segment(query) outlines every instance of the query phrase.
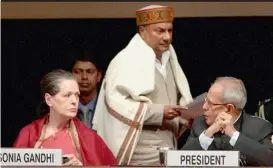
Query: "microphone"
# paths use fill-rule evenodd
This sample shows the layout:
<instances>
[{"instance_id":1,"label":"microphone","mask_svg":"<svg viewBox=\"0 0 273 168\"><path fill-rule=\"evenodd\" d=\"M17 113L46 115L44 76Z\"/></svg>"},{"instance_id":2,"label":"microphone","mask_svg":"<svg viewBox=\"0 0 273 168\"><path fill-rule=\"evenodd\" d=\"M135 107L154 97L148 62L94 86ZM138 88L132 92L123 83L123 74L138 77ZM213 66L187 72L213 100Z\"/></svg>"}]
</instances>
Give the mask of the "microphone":
<instances>
[{"instance_id":1,"label":"microphone","mask_svg":"<svg viewBox=\"0 0 273 168\"><path fill-rule=\"evenodd\" d=\"M244 166L247 165L246 158L246 156L242 155L240 155L239 162L240 162L240 166Z\"/></svg>"}]
</instances>

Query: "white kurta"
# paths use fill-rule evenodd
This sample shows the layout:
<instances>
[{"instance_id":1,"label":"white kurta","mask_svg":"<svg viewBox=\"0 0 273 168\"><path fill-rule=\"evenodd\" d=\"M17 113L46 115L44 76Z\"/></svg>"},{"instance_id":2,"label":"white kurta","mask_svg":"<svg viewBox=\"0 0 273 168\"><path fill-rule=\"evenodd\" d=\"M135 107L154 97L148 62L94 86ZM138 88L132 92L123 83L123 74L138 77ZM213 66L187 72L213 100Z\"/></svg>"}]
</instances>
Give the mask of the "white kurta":
<instances>
[{"instance_id":1,"label":"white kurta","mask_svg":"<svg viewBox=\"0 0 273 168\"><path fill-rule=\"evenodd\" d=\"M175 150L177 145L176 138L177 133L178 135L179 125L179 119L178 117L172 120L164 121L171 125L172 130L164 129L160 128L156 129L145 129L145 127L156 126L161 126L162 124L163 117L164 105L177 105L178 101L178 94L176 85L170 64L167 61L165 71L166 69L166 73L165 77L157 68L155 74L155 89L151 93L147 95L152 101L153 105L149 105L149 108L146 113L143 129L142 129L139 140L137 144L131 160L131 164L136 165L159 165L159 154L158 147L169 147ZM163 105L162 109L154 109L154 104L158 105L159 104Z\"/></svg>"}]
</instances>

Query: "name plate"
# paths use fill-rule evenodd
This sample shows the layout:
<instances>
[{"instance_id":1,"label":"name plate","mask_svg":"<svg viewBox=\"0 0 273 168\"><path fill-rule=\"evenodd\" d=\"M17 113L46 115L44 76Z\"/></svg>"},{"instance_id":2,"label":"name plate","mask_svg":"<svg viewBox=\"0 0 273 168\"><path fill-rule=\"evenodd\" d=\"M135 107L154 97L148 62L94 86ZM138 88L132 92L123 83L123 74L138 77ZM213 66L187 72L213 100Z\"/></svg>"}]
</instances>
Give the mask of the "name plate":
<instances>
[{"instance_id":1,"label":"name plate","mask_svg":"<svg viewBox=\"0 0 273 168\"><path fill-rule=\"evenodd\" d=\"M239 151L185 151L173 151L169 150L171 151L167 151L167 156L166 165L169 166L214 166L212 167L219 166L239 166Z\"/></svg>"},{"instance_id":2,"label":"name plate","mask_svg":"<svg viewBox=\"0 0 273 168\"><path fill-rule=\"evenodd\" d=\"M0 151L0 165L3 166L61 166L62 164L62 153L61 149L44 149L24 148L1 148Z\"/></svg>"}]
</instances>

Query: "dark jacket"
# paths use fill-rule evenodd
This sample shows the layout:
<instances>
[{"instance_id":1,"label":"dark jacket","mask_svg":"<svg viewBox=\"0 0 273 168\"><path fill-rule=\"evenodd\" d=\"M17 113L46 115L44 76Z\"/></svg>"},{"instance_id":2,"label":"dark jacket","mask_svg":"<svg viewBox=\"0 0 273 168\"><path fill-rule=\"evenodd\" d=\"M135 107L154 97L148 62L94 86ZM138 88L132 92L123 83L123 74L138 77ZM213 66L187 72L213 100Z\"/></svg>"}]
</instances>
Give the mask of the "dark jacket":
<instances>
[{"instance_id":1,"label":"dark jacket","mask_svg":"<svg viewBox=\"0 0 273 168\"><path fill-rule=\"evenodd\" d=\"M273 145L271 141L271 137L273 134L273 127L271 123L265 120L248 114L242 111L242 114L238 120L234 125L235 129L240 132L240 134L234 146L234 147L229 144L230 137L224 134L218 133L214 134L214 139L212 143L208 148L208 150L233 150L240 151L240 158L245 164L243 165L252 166L273 166ZM208 128L208 126L205 121L205 117L202 116L194 120L190 135L186 143L181 150L203 150L200 144L199 140L199 136L202 132Z\"/></svg>"}]
</instances>

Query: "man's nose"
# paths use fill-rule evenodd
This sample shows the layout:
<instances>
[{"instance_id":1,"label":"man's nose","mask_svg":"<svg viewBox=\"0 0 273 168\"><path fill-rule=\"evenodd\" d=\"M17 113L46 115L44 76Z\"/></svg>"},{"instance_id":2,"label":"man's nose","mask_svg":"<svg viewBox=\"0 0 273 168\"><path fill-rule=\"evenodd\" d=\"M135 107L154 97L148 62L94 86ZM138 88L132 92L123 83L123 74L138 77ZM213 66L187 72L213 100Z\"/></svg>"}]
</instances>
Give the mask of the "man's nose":
<instances>
[{"instance_id":1,"label":"man's nose","mask_svg":"<svg viewBox=\"0 0 273 168\"><path fill-rule=\"evenodd\" d=\"M164 36L164 40L168 40L168 42L171 38L171 36L170 32L166 31L168 32L165 32Z\"/></svg>"},{"instance_id":2,"label":"man's nose","mask_svg":"<svg viewBox=\"0 0 273 168\"><path fill-rule=\"evenodd\" d=\"M87 79L87 73L85 72L82 73L82 78L85 79Z\"/></svg>"},{"instance_id":3,"label":"man's nose","mask_svg":"<svg viewBox=\"0 0 273 168\"><path fill-rule=\"evenodd\" d=\"M204 102L202 109L203 108L204 111L207 111L209 107L207 102L205 100L205 104Z\"/></svg>"}]
</instances>

